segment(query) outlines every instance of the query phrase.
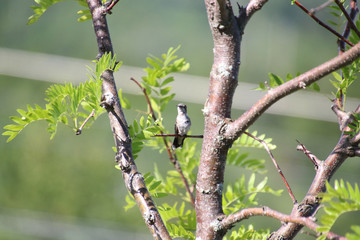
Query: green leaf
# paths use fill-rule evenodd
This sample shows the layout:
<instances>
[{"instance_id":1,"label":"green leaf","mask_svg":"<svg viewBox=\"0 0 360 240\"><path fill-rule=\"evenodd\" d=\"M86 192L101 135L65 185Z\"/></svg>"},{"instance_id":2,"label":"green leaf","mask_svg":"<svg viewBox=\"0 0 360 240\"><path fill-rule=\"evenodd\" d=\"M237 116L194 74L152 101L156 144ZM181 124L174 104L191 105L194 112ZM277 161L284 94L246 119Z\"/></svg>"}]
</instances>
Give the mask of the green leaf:
<instances>
[{"instance_id":1,"label":"green leaf","mask_svg":"<svg viewBox=\"0 0 360 240\"><path fill-rule=\"evenodd\" d=\"M82 22L87 21L92 19L92 15L90 14L86 14L84 15L83 15L77 19L78 22Z\"/></svg>"},{"instance_id":2,"label":"green leaf","mask_svg":"<svg viewBox=\"0 0 360 240\"><path fill-rule=\"evenodd\" d=\"M327 192L321 195L322 199L322 204L324 204L324 210L325 214L321 216L321 226L317 230L324 233L324 236L331 229L333 225L340 216L345 212L358 211L360 210L360 195L358 194L359 190L358 186L356 184L353 188L348 182L346 183L342 180L335 180L333 188L329 183L326 183Z\"/></svg>"},{"instance_id":3,"label":"green leaf","mask_svg":"<svg viewBox=\"0 0 360 240\"><path fill-rule=\"evenodd\" d=\"M129 100L122 95L122 89L120 89L118 95L119 95L119 99L122 107L125 109L129 109L131 108L131 104Z\"/></svg>"},{"instance_id":4,"label":"green leaf","mask_svg":"<svg viewBox=\"0 0 360 240\"><path fill-rule=\"evenodd\" d=\"M171 89L173 87L164 87L166 88L162 88L160 91L161 96L162 95L166 95Z\"/></svg>"},{"instance_id":5,"label":"green leaf","mask_svg":"<svg viewBox=\"0 0 360 240\"><path fill-rule=\"evenodd\" d=\"M252 225L250 225L247 227L243 225L241 225L238 230L234 230L230 231L229 232L224 239L225 240L266 240L269 235L270 235L270 231L268 228L267 230L261 229L257 229L256 231Z\"/></svg>"},{"instance_id":6,"label":"green leaf","mask_svg":"<svg viewBox=\"0 0 360 240\"><path fill-rule=\"evenodd\" d=\"M170 77L166 78L161 84L160 87L162 87L174 81L174 77Z\"/></svg>"},{"instance_id":7,"label":"green leaf","mask_svg":"<svg viewBox=\"0 0 360 240\"><path fill-rule=\"evenodd\" d=\"M279 86L285 82L279 77L279 76L272 73L269 73L268 75L270 80L269 83L271 87Z\"/></svg>"},{"instance_id":8,"label":"green leaf","mask_svg":"<svg viewBox=\"0 0 360 240\"><path fill-rule=\"evenodd\" d=\"M39 4L35 6L31 6L34 12L34 14L28 18L28 20L27 24L31 24L37 21L45 12L48 8L57 3L62 1L64 0L44 0L38 1L40 0L35 0L35 3Z\"/></svg>"}]
</instances>

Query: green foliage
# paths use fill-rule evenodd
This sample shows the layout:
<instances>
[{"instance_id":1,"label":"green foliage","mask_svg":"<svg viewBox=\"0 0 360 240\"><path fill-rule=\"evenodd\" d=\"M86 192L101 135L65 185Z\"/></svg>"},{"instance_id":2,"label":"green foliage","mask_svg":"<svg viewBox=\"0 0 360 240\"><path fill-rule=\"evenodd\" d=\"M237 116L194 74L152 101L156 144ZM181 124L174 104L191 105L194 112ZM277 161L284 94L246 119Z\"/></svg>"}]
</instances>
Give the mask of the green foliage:
<instances>
[{"instance_id":1,"label":"green foliage","mask_svg":"<svg viewBox=\"0 0 360 240\"><path fill-rule=\"evenodd\" d=\"M46 10L53 5L59 2L64 1L62 0L34 0L37 5L35 6L31 6L32 10L33 8L34 13L33 15L29 17L27 24L31 24L37 21Z\"/></svg>"},{"instance_id":2,"label":"green foliage","mask_svg":"<svg viewBox=\"0 0 360 240\"><path fill-rule=\"evenodd\" d=\"M48 8L59 2L63 1L65 0L34 0L34 1L37 5L30 7L33 9L34 13L33 15L29 17L27 24L31 24L36 22L45 12ZM79 23L80 22L92 19L92 17L89 10L87 5L86 0L73 0L76 1L82 6L86 7L86 9L78 11L77 14L82 16L78 18Z\"/></svg>"},{"instance_id":3,"label":"green foliage","mask_svg":"<svg viewBox=\"0 0 360 240\"><path fill-rule=\"evenodd\" d=\"M142 81L141 85L145 88L147 93L150 98L151 103L153 110L158 114L157 118L161 118L161 113L165 108L168 103L174 98L175 94L170 94L171 87L167 85L173 81L175 78L167 76L172 73L178 72L185 71L189 68L189 63L186 62L184 58L179 58L174 54L179 50L180 46L175 49L170 47L166 54L162 54L161 58L156 57L152 56L147 58L147 62L150 66L144 69L146 70L148 76L142 77Z\"/></svg>"},{"instance_id":4,"label":"green foliage","mask_svg":"<svg viewBox=\"0 0 360 240\"><path fill-rule=\"evenodd\" d=\"M158 208L161 215L167 227L174 228L174 225L179 228L174 231L169 230L173 238L176 237L184 237L187 239L194 239L194 236L192 232L196 230L196 219L195 210L191 209L186 210L185 202L182 202L181 206L177 207L178 203L176 201L173 206L167 205L169 204L164 204Z\"/></svg>"},{"instance_id":5,"label":"green foliage","mask_svg":"<svg viewBox=\"0 0 360 240\"><path fill-rule=\"evenodd\" d=\"M334 184L334 188L328 183L326 183L327 192L321 195L323 200L322 199L322 203L326 206L323 208L325 213L320 218L321 226L317 228L317 231L324 233L317 239L319 240L326 239L326 233L330 231L331 228L339 217L343 214L347 212L356 211L360 211L360 192L357 184L353 187L350 183L346 182L346 185L343 180L336 180ZM351 229L356 233L352 234L347 234L346 237L352 237L348 239L359 239L360 234L360 226L352 226Z\"/></svg>"},{"instance_id":6,"label":"green foliage","mask_svg":"<svg viewBox=\"0 0 360 240\"><path fill-rule=\"evenodd\" d=\"M354 233L346 233L346 238L349 240L356 240L360 239L360 226L356 225L353 225L350 227L351 229Z\"/></svg>"},{"instance_id":7,"label":"green foliage","mask_svg":"<svg viewBox=\"0 0 360 240\"><path fill-rule=\"evenodd\" d=\"M356 32L351 29L350 36L349 35L349 40L353 43L358 43L360 41L359 37L356 33ZM355 21L355 25L357 29L360 29L360 16L357 17L359 18Z\"/></svg>"},{"instance_id":8,"label":"green foliage","mask_svg":"<svg viewBox=\"0 0 360 240\"><path fill-rule=\"evenodd\" d=\"M253 173L248 181L245 180L245 176L243 174L240 179L232 185L227 186L223 196L223 210L225 214L229 214L237 212L240 209L258 205L256 197L258 193L268 193L272 194L276 196L280 196L280 195L283 190L278 190L276 191L267 186L267 176L260 182L256 186L255 183L256 175Z\"/></svg>"},{"instance_id":9,"label":"green foliage","mask_svg":"<svg viewBox=\"0 0 360 240\"><path fill-rule=\"evenodd\" d=\"M110 70L114 72L118 71L118 70L122 64L122 62L118 62L116 58L117 58L115 53L113 57L111 53L104 53L99 60L94 60L92 65L92 69L91 67L88 67L88 71L89 70L91 74L89 77L95 80L101 80L101 76L104 71L109 70Z\"/></svg>"},{"instance_id":10,"label":"green foliage","mask_svg":"<svg viewBox=\"0 0 360 240\"><path fill-rule=\"evenodd\" d=\"M104 112L104 109L100 107L101 86L102 82L100 77L103 71L108 70L118 70L121 64L116 62L116 55L113 59L110 54L104 54L98 61L94 61L95 65L95 69L88 68L92 71L89 76L89 80L76 86L70 83L60 84L55 84L49 87L46 91L46 97L45 101L48 103L43 108L36 104L34 108L29 105L27 106L27 110L18 109L19 117L14 116L9 118L15 123L4 126L5 131L2 135L8 136L7 143L13 139L30 123L40 120L46 120L48 123L48 131L51 135L51 139L55 136L58 124L58 123L62 123L76 131L93 110L95 113L94 120ZM86 124L86 128L90 126L93 120L91 120Z\"/></svg>"},{"instance_id":11,"label":"green foliage","mask_svg":"<svg viewBox=\"0 0 360 240\"><path fill-rule=\"evenodd\" d=\"M17 109L17 111L21 116L22 117L12 116L9 118L16 124L6 125L3 129L8 130L1 134L8 137L7 142L9 142L15 138L22 130L24 128L30 123L39 120L47 120L49 117L49 112L37 105L35 105L35 109L29 105L27 105L27 111L21 109Z\"/></svg>"},{"instance_id":12,"label":"green foliage","mask_svg":"<svg viewBox=\"0 0 360 240\"><path fill-rule=\"evenodd\" d=\"M343 106L345 106L347 91L357 78L357 75L360 71L360 61L356 60L349 65L341 69L342 75L336 72L333 72L332 74L335 80L330 80L331 83L335 88L337 92L332 94L337 98L340 99L342 98L343 104Z\"/></svg>"},{"instance_id":13,"label":"green foliage","mask_svg":"<svg viewBox=\"0 0 360 240\"><path fill-rule=\"evenodd\" d=\"M265 167L264 162L266 160L249 158L249 152L244 152L243 147L253 148L257 148L261 149L264 148L263 144L243 133L233 144L232 148L228 152L227 164L228 164L240 167L256 172L265 172ZM264 141L268 146L271 151L277 147L275 145L271 144L272 138L265 138L265 133L257 137L257 131L255 131L250 134Z\"/></svg>"},{"instance_id":14,"label":"green foliage","mask_svg":"<svg viewBox=\"0 0 360 240\"><path fill-rule=\"evenodd\" d=\"M79 22L85 22L83 21L91 20L92 18L92 17L91 13L89 9L82 9L84 10L80 10L76 13L81 16L76 20Z\"/></svg>"},{"instance_id":15,"label":"green foliage","mask_svg":"<svg viewBox=\"0 0 360 240\"><path fill-rule=\"evenodd\" d=\"M342 17L344 16L343 13L339 7L339 6L334 3L333 5L328 6L328 7L330 10L330 14L335 17L335 21L331 20L328 20L329 23L334 26L338 28L340 28L343 23L344 25L345 20Z\"/></svg>"},{"instance_id":16,"label":"green foliage","mask_svg":"<svg viewBox=\"0 0 360 240\"><path fill-rule=\"evenodd\" d=\"M191 199L185 188L182 177L178 171L172 170L167 171L166 174L161 174L155 164L153 175L146 174L145 179L151 195L156 198L167 197L176 197L176 201L172 205L166 204L162 204L158 208L167 227L172 237L179 237L187 239L195 239L194 234L196 223L195 210L191 207ZM175 53L178 49L170 48L166 54L163 54L161 59L156 57L149 57L147 60L151 67L146 68L147 76L143 77L142 85L145 89L157 118L161 120L162 112L175 95L170 93L171 88L167 85L175 80L167 75L174 72L186 70L189 66L183 58L176 58ZM232 186L227 186L223 199L225 213L232 213L242 208L257 205L257 201L256 197L258 193L270 193L275 195L279 195L281 191L275 191L267 185L267 177L255 185L255 175L254 173L246 183L244 176ZM240 147L258 148L261 149L263 145L244 134L235 142L229 151L227 163L243 168L258 172L264 172L264 160L249 159L238 151ZM184 176L190 187L196 184L196 176L200 152L197 148L197 143L188 138L184 143L183 148L176 150L177 159L181 167ZM157 137L146 141L144 137L139 139L145 146L158 150L161 154L166 148L162 138ZM239 236L251 236L255 237L262 236L262 232L258 233L250 229L244 231L240 230L232 234L232 240ZM267 138L263 135L258 136L256 131L251 134L265 141L268 145L270 149L275 149L275 145L271 144L271 139ZM125 210L129 209L136 205L131 196L127 196ZM130 129L141 129L135 121ZM157 129L153 129L153 135L155 135ZM161 121L157 124L161 127ZM168 131L161 129L165 133Z\"/></svg>"},{"instance_id":17,"label":"green foliage","mask_svg":"<svg viewBox=\"0 0 360 240\"><path fill-rule=\"evenodd\" d=\"M235 231L235 230L230 233L228 237L227 236L223 239L226 240L266 240L270 233L270 230L254 230L254 227L251 225L248 226L248 228L245 227L247 226L241 225L237 231Z\"/></svg>"},{"instance_id":18,"label":"green foliage","mask_svg":"<svg viewBox=\"0 0 360 240\"><path fill-rule=\"evenodd\" d=\"M145 181L149 189L150 194L154 197L159 198L164 197L168 195L172 195L177 197L185 202L191 203L190 196L185 192L184 183L180 175L177 171L173 170L168 170L165 177L160 173L156 164L154 164L154 168L153 175L147 174L144 175ZM185 141L182 150L177 152L177 158L180 164L183 171L184 176L188 182L190 186L195 185L196 176L196 172L198 164L199 152L200 151L196 151L197 142ZM124 209L128 209L134 206L133 203L129 203L127 200L128 204ZM165 208L169 208L168 206Z\"/></svg>"},{"instance_id":19,"label":"green foliage","mask_svg":"<svg viewBox=\"0 0 360 240\"><path fill-rule=\"evenodd\" d=\"M196 221L195 210L191 207L189 210L190 202L191 202L190 197L185 190L184 183L180 175L177 171L171 170L167 172L165 177L160 173L155 163L153 174L148 173L144 175L145 182L152 197L157 198L167 197L169 195L176 197L176 201L171 205L165 203L159 206L158 209L172 237L180 237L186 239L195 239L193 232L196 230ZM180 164L184 174L184 176L187 180L190 186L195 185L196 171L198 164L199 153L196 149L197 142L185 141L182 150L177 152L177 158ZM131 195L126 196L126 203L125 210L129 209L136 205L136 204Z\"/></svg>"},{"instance_id":20,"label":"green foliage","mask_svg":"<svg viewBox=\"0 0 360 240\"><path fill-rule=\"evenodd\" d=\"M270 80L264 83L259 83L259 87L254 90L268 90L274 88L275 88L281 85L285 82L292 80L294 78L289 72L286 77L286 81L285 81L279 76L275 74L271 73L268 74ZM306 86L307 88L318 92L320 91L320 88L318 84L317 83L313 83L312 85ZM300 73L297 73L296 77L300 75Z\"/></svg>"},{"instance_id":21,"label":"green foliage","mask_svg":"<svg viewBox=\"0 0 360 240\"><path fill-rule=\"evenodd\" d=\"M133 155L134 159L136 159L138 155L137 154L143 149L145 140L150 140L152 136L153 136L158 132L163 130L164 129L160 127L161 125L159 121L155 121L153 125L152 116L148 115L146 119L143 115L138 122L135 118L132 125L129 126L129 130L130 136L132 140L132 145Z\"/></svg>"},{"instance_id":22,"label":"green foliage","mask_svg":"<svg viewBox=\"0 0 360 240\"><path fill-rule=\"evenodd\" d=\"M338 99L339 99L343 102L343 106L345 106L347 91L357 78L360 70L359 64L360 62L359 60L355 60L351 65L346 66L341 69L341 75L337 72L333 72L332 74L335 80L330 80L330 83L335 87L336 91L333 95ZM339 27L344 25L347 20L344 16L340 8L334 3L334 4L328 7L331 9L331 14L339 19L343 19L343 23L338 20L339 24L334 22L329 21L334 25ZM358 35L351 29L349 38L350 42L354 44L358 43L360 39ZM354 22L358 30L360 28L360 15ZM344 0L341 4L345 4ZM347 49L350 46L346 45ZM345 8L348 6L344 6Z\"/></svg>"},{"instance_id":23,"label":"green foliage","mask_svg":"<svg viewBox=\"0 0 360 240\"><path fill-rule=\"evenodd\" d=\"M347 131L344 133L351 135L349 136L353 137L358 134L359 134L360 130L360 114L358 113L353 113L353 115L354 119L347 125L351 130L352 131Z\"/></svg>"},{"instance_id":24,"label":"green foliage","mask_svg":"<svg viewBox=\"0 0 360 240\"><path fill-rule=\"evenodd\" d=\"M191 232L186 230L185 228L180 225L169 223L171 224L166 224L167 230L168 228L169 233L171 233L172 238L174 238L178 237L182 239L186 239L191 240L195 239L195 237L194 233Z\"/></svg>"}]
</instances>

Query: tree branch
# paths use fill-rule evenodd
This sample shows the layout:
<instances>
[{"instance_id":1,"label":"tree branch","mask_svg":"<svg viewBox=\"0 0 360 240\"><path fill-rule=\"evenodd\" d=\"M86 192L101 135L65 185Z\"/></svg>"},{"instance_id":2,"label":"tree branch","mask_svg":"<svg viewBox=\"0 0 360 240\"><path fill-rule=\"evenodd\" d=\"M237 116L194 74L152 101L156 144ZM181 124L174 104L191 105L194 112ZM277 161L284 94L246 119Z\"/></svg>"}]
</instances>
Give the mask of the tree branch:
<instances>
[{"instance_id":1,"label":"tree branch","mask_svg":"<svg viewBox=\"0 0 360 240\"><path fill-rule=\"evenodd\" d=\"M219 229L229 229L236 223L254 216L267 216L278 220L285 223L293 223L300 224L307 227L316 232L316 229L319 225L316 224L312 218L306 217L296 217L291 215L287 215L274 210L267 207L260 208L251 208L243 209L238 212L225 217L218 223ZM327 233L327 238L329 239L346 240L346 238L331 232Z\"/></svg>"},{"instance_id":2,"label":"tree branch","mask_svg":"<svg viewBox=\"0 0 360 240\"><path fill-rule=\"evenodd\" d=\"M313 15L325 8L332 4L335 1L333 0L328 0L328 1L315 8L310 9L309 12L312 16Z\"/></svg>"},{"instance_id":3,"label":"tree branch","mask_svg":"<svg viewBox=\"0 0 360 240\"><path fill-rule=\"evenodd\" d=\"M345 38L344 37L329 26L323 22L314 15L305 7L297 1L294 1L295 4L306 13L316 22L323 27L335 35L340 39L348 44L348 45L353 46L355 46Z\"/></svg>"},{"instance_id":4,"label":"tree branch","mask_svg":"<svg viewBox=\"0 0 360 240\"><path fill-rule=\"evenodd\" d=\"M248 4L246 8L246 12L247 20L248 21L252 15L263 7L268 1L269 0L251 0Z\"/></svg>"},{"instance_id":5,"label":"tree branch","mask_svg":"<svg viewBox=\"0 0 360 240\"><path fill-rule=\"evenodd\" d=\"M339 69L349 64L360 57L360 42L352 48L341 55L337 56L332 59L293 79L285 83L274 89L269 90L267 94L263 97L256 103L246 112L236 120L227 124L228 125L223 127L226 129L225 138L234 140L238 138L248 127L252 125L255 121L260 116L271 106L279 100L284 97L298 90L303 89L304 86L307 86L319 80L330 73Z\"/></svg>"},{"instance_id":6,"label":"tree branch","mask_svg":"<svg viewBox=\"0 0 360 240\"><path fill-rule=\"evenodd\" d=\"M305 217L312 216L317 210L320 204L321 198L318 197L319 193L326 192L326 187L325 183L330 180L333 175L336 171L342 164L351 154L348 150L352 148L351 140L350 136L346 134L342 134L339 141L332 151L328 156L325 161L320 161L317 169L316 174L310 187L307 193L302 202L294 206L292 210L291 216L296 217ZM289 223L282 226L268 239L272 240L279 239L280 236L285 239L293 239L303 226L302 224L296 223Z\"/></svg>"},{"instance_id":7,"label":"tree branch","mask_svg":"<svg viewBox=\"0 0 360 240\"><path fill-rule=\"evenodd\" d=\"M315 167L315 169L318 169L319 163L320 165L320 160L310 151L300 142L298 140L296 141L300 144L297 146L297 150L301 151L311 160Z\"/></svg>"},{"instance_id":8,"label":"tree branch","mask_svg":"<svg viewBox=\"0 0 360 240\"><path fill-rule=\"evenodd\" d=\"M226 232L218 232L214 231L214 226L211 226L211 222L219 217L223 216L222 203L222 192L224 180L224 174L227 152L230 145L225 143L222 139L221 134L225 119L230 117L233 95L238 82L238 73L240 61L240 45L242 37L243 29L246 23L244 16L244 8L240 8L240 17L235 17L229 0L205 0L208 19L214 42L214 60L210 74L209 93L203 111L205 119L204 135L200 160L197 177L196 190L196 206L197 228L196 237L200 239L221 239Z\"/></svg>"},{"instance_id":9,"label":"tree branch","mask_svg":"<svg viewBox=\"0 0 360 240\"><path fill-rule=\"evenodd\" d=\"M351 28L356 34L359 38L360 37L360 33L356 26L355 25L353 21L354 18L356 14L356 9L354 14L351 14L349 15L343 5L339 0L334 0L334 1L338 6L343 13L346 18L348 22L347 23L347 28ZM351 7L351 11L353 11L353 7ZM356 7L356 4L355 5ZM351 16L352 15L354 16Z\"/></svg>"},{"instance_id":10,"label":"tree branch","mask_svg":"<svg viewBox=\"0 0 360 240\"><path fill-rule=\"evenodd\" d=\"M179 136L187 138L203 138L203 135L188 135L184 134L186 135L172 134L157 134L152 137L155 137L179 137Z\"/></svg>"},{"instance_id":11,"label":"tree branch","mask_svg":"<svg viewBox=\"0 0 360 240\"><path fill-rule=\"evenodd\" d=\"M171 238L151 197L145 185L143 176L138 171L133 158L132 154L131 139L129 134L128 127L120 102L117 91L112 70L107 70L100 75L103 81L102 86L102 105L107 111L117 150L116 160L120 167L121 168L125 184L128 190L133 196L148 227L155 239L171 239ZM109 52L113 54L113 50L105 14L106 9L102 5L100 0L87 0L88 5L92 15L93 25L98 45L98 58L100 58L104 53Z\"/></svg>"},{"instance_id":12,"label":"tree branch","mask_svg":"<svg viewBox=\"0 0 360 240\"><path fill-rule=\"evenodd\" d=\"M357 4L357 0L351 0L350 5L350 12L349 17L352 23L355 18L355 17L358 12ZM348 38L350 34L350 22L348 21L342 34L345 39L349 39ZM339 54L342 54L345 50L345 42L341 40L340 39L338 43L339 47ZM341 98L342 96L344 94L341 94ZM341 102L340 102L341 104L343 103ZM345 11L346 13L346 10ZM356 26L355 27L356 29ZM342 106L341 107L342 109Z\"/></svg>"}]
</instances>

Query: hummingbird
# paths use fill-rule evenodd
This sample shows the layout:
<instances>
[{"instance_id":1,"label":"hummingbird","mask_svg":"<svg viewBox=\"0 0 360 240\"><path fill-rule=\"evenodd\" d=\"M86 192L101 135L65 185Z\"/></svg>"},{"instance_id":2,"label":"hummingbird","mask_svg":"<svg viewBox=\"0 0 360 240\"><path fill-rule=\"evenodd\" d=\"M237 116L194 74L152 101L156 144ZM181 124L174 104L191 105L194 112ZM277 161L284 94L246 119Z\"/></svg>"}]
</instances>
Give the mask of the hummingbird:
<instances>
[{"instance_id":1,"label":"hummingbird","mask_svg":"<svg viewBox=\"0 0 360 240\"><path fill-rule=\"evenodd\" d=\"M176 148L182 148L185 137L183 136L186 135L189 130L191 126L191 122L189 117L187 114L187 106L184 104L181 103L177 105L178 116L177 114L175 125L175 134L179 135L181 136L176 136L174 139L172 147L175 151Z\"/></svg>"}]
</instances>

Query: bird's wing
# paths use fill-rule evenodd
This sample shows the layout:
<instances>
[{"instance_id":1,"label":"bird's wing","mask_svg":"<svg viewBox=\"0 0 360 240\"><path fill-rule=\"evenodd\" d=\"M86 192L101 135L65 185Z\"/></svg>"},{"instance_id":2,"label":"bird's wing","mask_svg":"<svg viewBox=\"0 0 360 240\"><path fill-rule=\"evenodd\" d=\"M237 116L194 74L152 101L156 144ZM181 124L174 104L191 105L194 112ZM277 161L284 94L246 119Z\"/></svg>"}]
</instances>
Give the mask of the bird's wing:
<instances>
[{"instance_id":1,"label":"bird's wing","mask_svg":"<svg viewBox=\"0 0 360 240\"><path fill-rule=\"evenodd\" d=\"M176 122L174 126L175 133L176 135L179 134L179 131L177 127L177 126Z\"/></svg>"}]
</instances>

